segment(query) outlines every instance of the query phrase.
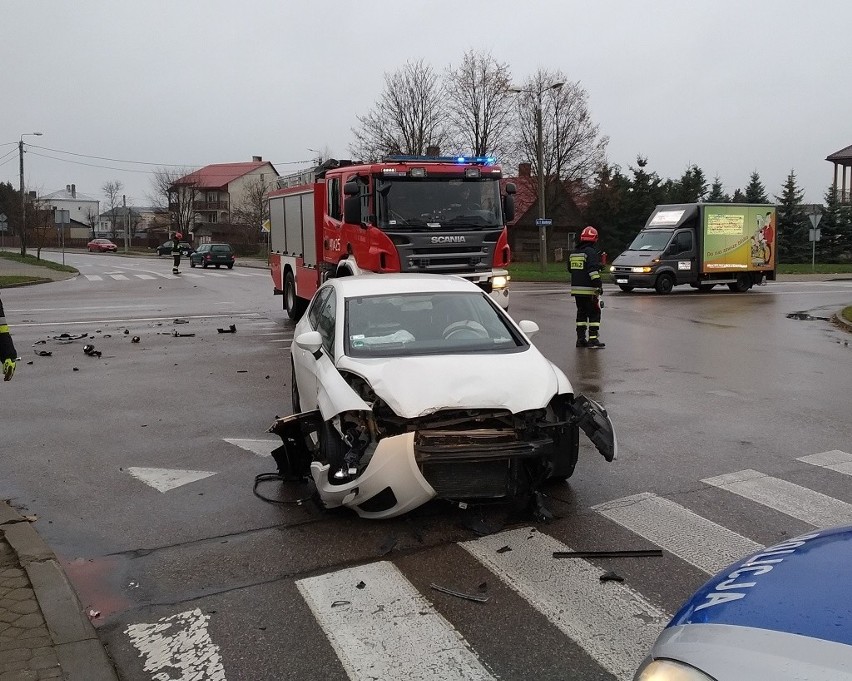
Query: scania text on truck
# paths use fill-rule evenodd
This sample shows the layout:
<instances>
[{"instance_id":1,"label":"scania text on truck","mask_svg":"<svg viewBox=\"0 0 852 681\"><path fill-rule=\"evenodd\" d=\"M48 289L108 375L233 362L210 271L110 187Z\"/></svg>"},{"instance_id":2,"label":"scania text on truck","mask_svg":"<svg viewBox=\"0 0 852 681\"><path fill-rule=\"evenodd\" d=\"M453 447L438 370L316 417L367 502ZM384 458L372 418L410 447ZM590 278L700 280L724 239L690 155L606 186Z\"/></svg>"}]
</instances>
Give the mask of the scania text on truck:
<instances>
[{"instance_id":1,"label":"scania text on truck","mask_svg":"<svg viewBox=\"0 0 852 681\"><path fill-rule=\"evenodd\" d=\"M627 249L614 260L610 268L614 281L625 293L637 288L653 288L660 294L669 294L674 286L687 284L701 291L708 291L718 284L726 284L731 291L742 292L776 278L776 214L775 205L695 203L693 204L657 205L644 227Z\"/></svg>"},{"instance_id":2,"label":"scania text on truck","mask_svg":"<svg viewBox=\"0 0 852 681\"><path fill-rule=\"evenodd\" d=\"M418 272L460 275L476 283L504 308L508 306L508 291L510 252L505 221L513 219L515 185L508 183L502 196L500 188L501 168L490 158L394 156L376 164L331 159L314 168L279 178L278 189L269 193L270 247L269 263L276 295L283 295L284 307L291 319L299 319L318 286L328 278L366 273Z\"/></svg>"}]
</instances>

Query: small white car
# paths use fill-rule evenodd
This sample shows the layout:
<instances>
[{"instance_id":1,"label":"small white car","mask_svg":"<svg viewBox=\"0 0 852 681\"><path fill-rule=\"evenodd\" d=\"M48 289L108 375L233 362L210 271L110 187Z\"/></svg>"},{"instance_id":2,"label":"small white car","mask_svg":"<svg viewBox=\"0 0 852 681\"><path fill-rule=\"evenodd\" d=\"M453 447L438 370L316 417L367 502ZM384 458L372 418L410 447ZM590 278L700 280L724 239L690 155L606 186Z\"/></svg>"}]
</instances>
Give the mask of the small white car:
<instances>
[{"instance_id":1,"label":"small white car","mask_svg":"<svg viewBox=\"0 0 852 681\"><path fill-rule=\"evenodd\" d=\"M292 347L292 396L294 416L279 419L269 430L280 435L285 444L274 453L281 474L292 480L311 476L324 507L349 506L364 518L386 518L403 514L436 497L460 502L500 499L528 500L534 511L545 514L538 488L548 480L572 475L579 451L579 432L582 428L608 462L617 456L615 431L605 410L592 400L576 395L564 373L538 351L528 340L539 328L532 321L515 322L476 285L459 277L443 275L393 274L345 277L329 280L319 288L295 329Z\"/></svg>"}]
</instances>

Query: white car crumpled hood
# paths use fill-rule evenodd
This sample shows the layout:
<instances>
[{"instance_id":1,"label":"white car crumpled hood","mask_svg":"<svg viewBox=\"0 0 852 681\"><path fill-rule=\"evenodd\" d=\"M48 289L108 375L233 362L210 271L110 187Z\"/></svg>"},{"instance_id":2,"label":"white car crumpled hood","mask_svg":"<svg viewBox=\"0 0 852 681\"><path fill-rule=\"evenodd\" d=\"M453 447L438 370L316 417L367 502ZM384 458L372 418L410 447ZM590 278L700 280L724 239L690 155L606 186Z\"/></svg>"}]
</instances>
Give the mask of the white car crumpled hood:
<instances>
[{"instance_id":1,"label":"white car crumpled hood","mask_svg":"<svg viewBox=\"0 0 852 681\"><path fill-rule=\"evenodd\" d=\"M559 385L555 367L533 347L522 352L502 354L467 354L363 359L341 356L336 367L340 370L348 370L360 375L368 381L376 394L400 417L413 418L444 409L507 409L512 413L545 407L557 392ZM571 387L563 376L563 389Z\"/></svg>"}]
</instances>

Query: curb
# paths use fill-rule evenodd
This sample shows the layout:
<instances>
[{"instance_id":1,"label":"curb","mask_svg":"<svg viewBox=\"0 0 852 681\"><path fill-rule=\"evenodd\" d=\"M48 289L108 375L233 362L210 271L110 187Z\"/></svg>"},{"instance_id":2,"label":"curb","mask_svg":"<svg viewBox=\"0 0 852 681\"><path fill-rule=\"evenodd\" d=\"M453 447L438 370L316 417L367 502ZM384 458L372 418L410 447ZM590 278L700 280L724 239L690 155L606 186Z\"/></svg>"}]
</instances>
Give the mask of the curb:
<instances>
[{"instance_id":1,"label":"curb","mask_svg":"<svg viewBox=\"0 0 852 681\"><path fill-rule=\"evenodd\" d=\"M843 317L842 310L839 310L833 317L832 319L837 326L846 331L852 333L852 322Z\"/></svg>"},{"instance_id":2,"label":"curb","mask_svg":"<svg viewBox=\"0 0 852 681\"><path fill-rule=\"evenodd\" d=\"M49 632L57 658L67 681L118 681L118 676L93 626L85 614L77 595L53 552L28 521L11 508L6 502L0 500L0 530L16 556L22 569L26 572Z\"/></svg>"}]
</instances>

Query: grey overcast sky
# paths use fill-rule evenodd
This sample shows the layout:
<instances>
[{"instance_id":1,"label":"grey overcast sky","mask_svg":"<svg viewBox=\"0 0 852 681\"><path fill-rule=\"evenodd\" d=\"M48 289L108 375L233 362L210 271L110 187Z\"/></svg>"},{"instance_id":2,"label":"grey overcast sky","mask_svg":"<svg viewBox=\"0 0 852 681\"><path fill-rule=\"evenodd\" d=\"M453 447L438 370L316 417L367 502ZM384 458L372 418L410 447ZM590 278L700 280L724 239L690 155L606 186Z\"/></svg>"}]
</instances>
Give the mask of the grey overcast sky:
<instances>
[{"instance_id":1,"label":"grey overcast sky","mask_svg":"<svg viewBox=\"0 0 852 681\"><path fill-rule=\"evenodd\" d=\"M846 46L852 21L852 3L847 0L536 0L403 0L389 1L209 0L73 0L1 0L0 181L19 182L17 143L23 133L42 131L43 137L26 137L26 186L45 194L75 183L78 191L101 198L104 181L123 181L129 204L147 204L152 167L94 158L196 167L211 163L247 161L255 154L273 162L282 174L307 164L287 164L314 156L309 149L330 150L334 156L347 158L357 114L368 113L383 89L383 74L420 57L437 69L458 64L466 49L487 50L508 64L519 83L540 67L560 69L587 89L591 113L609 139L608 160L626 170L640 153L663 178L678 178L691 163L701 167L710 181L719 174L728 193L747 184L752 171L758 171L771 199L793 169L808 202L820 202L833 176L825 156L852 143L852 95Z\"/></svg>"}]
</instances>

